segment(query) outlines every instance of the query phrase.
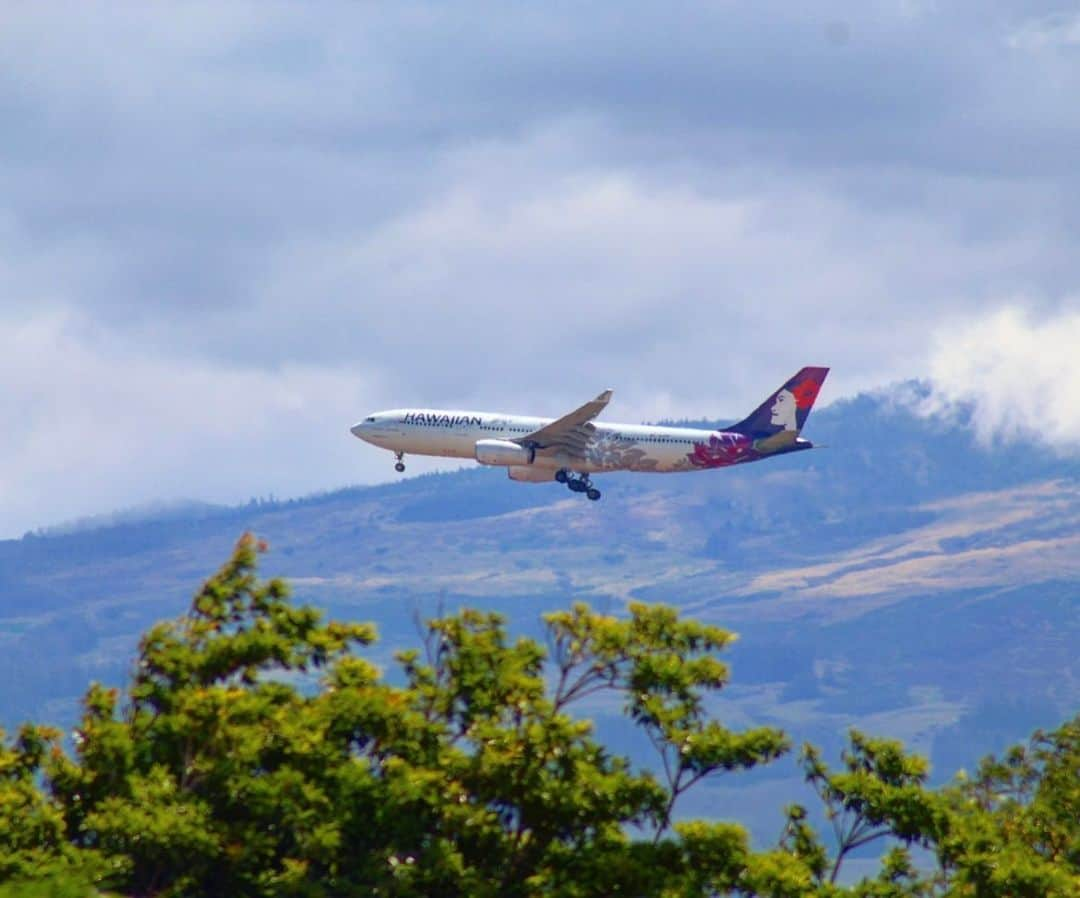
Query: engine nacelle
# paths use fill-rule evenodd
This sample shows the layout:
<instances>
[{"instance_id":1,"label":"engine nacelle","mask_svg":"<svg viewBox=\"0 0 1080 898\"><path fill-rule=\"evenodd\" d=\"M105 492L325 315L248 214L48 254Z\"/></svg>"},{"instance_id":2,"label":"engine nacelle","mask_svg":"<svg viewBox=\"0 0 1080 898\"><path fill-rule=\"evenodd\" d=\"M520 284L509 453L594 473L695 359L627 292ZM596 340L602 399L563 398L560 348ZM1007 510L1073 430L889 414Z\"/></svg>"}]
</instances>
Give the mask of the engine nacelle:
<instances>
[{"instance_id":1,"label":"engine nacelle","mask_svg":"<svg viewBox=\"0 0 1080 898\"><path fill-rule=\"evenodd\" d=\"M508 467L508 477L515 481L535 483L550 482L554 480L554 469L532 466L512 466Z\"/></svg>"},{"instance_id":2,"label":"engine nacelle","mask_svg":"<svg viewBox=\"0 0 1080 898\"><path fill-rule=\"evenodd\" d=\"M491 439L477 441L475 445L475 459L482 464L496 466L518 466L531 465L535 458L535 450L524 447L512 441Z\"/></svg>"}]
</instances>

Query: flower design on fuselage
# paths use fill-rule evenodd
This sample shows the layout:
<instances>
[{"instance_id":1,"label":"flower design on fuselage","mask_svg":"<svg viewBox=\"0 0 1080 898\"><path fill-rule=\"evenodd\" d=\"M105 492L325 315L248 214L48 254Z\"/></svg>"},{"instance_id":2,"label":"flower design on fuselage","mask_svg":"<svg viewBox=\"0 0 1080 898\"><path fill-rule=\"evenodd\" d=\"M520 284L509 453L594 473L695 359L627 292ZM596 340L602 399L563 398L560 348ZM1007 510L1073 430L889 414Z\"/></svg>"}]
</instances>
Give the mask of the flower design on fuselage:
<instances>
[{"instance_id":1,"label":"flower design on fuselage","mask_svg":"<svg viewBox=\"0 0 1080 898\"><path fill-rule=\"evenodd\" d=\"M647 452L638 446L638 441L615 433L605 433L591 441L586 451L586 458L592 465L611 470L632 468L638 470L649 470L656 467L658 461L647 458Z\"/></svg>"},{"instance_id":2,"label":"flower design on fuselage","mask_svg":"<svg viewBox=\"0 0 1080 898\"><path fill-rule=\"evenodd\" d=\"M696 467L710 468L727 466L750 460L756 456L752 440L742 434L730 433L714 433L709 438L708 443L695 443L693 452L687 455L689 462Z\"/></svg>"}]
</instances>

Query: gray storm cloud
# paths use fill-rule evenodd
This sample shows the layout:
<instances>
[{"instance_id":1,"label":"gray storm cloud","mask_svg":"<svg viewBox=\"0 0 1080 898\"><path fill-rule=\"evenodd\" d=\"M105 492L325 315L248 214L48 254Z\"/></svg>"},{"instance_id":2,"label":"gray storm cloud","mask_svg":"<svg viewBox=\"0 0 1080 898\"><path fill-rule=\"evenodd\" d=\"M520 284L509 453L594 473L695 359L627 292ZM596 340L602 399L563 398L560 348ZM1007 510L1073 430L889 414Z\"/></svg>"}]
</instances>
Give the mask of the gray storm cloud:
<instances>
[{"instance_id":1,"label":"gray storm cloud","mask_svg":"<svg viewBox=\"0 0 1080 898\"><path fill-rule=\"evenodd\" d=\"M1079 232L1080 72L1071 61L1076 19L1013 2L938 4L883 0L858 4L663 5L324 4L318 16L292 5L190 3L181 12L147 4L19 5L4 12L0 109L11 124L0 143L0 410L9 424L0 451L0 535L137 502L179 496L221 501L297 493L386 476L386 459L347 438L347 424L371 409L408 405L490 407L556 415L609 385L617 390L611 415L627 420L743 412L804 363L832 365L831 396L933 372L945 402L960 395L964 360L933 339L945 327L954 345L1000 342L1006 360L1041 321L1069 319L1080 273ZM986 413L1001 434L1019 426L996 410ZM1010 327L993 310L1017 295Z\"/></svg>"}]
</instances>

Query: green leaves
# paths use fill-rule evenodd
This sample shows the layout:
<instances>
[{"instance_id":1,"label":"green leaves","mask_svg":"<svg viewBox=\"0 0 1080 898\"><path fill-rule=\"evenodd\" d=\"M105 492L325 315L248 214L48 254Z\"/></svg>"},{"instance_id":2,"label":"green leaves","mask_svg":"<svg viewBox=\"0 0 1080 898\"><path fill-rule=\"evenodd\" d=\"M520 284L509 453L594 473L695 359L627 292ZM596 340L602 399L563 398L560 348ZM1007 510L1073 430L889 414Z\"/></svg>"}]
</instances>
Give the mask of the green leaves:
<instances>
[{"instance_id":1,"label":"green leaves","mask_svg":"<svg viewBox=\"0 0 1080 898\"><path fill-rule=\"evenodd\" d=\"M135 672L126 693L91 685L70 757L60 750L58 732L26 726L11 744L0 740L0 884L26 882L69 898L85 895L87 882L131 896L343 896L348 895L793 896L1073 895L1080 856L1077 721L983 766L975 779L939 793L926 789L927 764L897 743L853 734L835 771L808 745L800 759L834 829L837 851L832 857L801 806L790 806L777 848L756 851L739 824L675 819L679 798L702 781L768 763L788 750L788 737L771 727L732 731L709 713L710 699L727 684L728 670L718 656L734 637L724 630L681 619L673 608L632 604L624 617L595 614L583 603L546 617L547 643L511 638L500 615L467 610L427 622L421 649L397 655L403 676L392 683L356 652L375 639L369 625L326 621L316 609L291 604L285 583L255 576L259 544L245 536L226 565L199 590L186 617L154 626L141 641ZM639 769L600 743L583 707L604 695L646 734L658 753L653 769ZM877 876L846 889L836 884L847 853L877 841L894 841ZM905 848L914 843L936 852L941 868L933 876L916 868Z\"/></svg>"},{"instance_id":2,"label":"green leaves","mask_svg":"<svg viewBox=\"0 0 1080 898\"><path fill-rule=\"evenodd\" d=\"M963 780L943 794L949 810L949 825L936 848L939 859L959 895L998 896L1061 898L1080 896L1080 715L1050 733L1036 732L1027 746L1015 746L1001 758L985 758L972 780Z\"/></svg>"},{"instance_id":3,"label":"green leaves","mask_svg":"<svg viewBox=\"0 0 1080 898\"><path fill-rule=\"evenodd\" d=\"M576 603L570 611L545 615L558 673L554 700L557 708L604 690L622 693L626 712L646 733L659 754L667 789L662 806L653 814L656 841L669 827L678 797L705 778L725 771L748 768L773 760L788 750L788 741L780 731L764 727L736 735L705 715L705 700L709 694L720 690L727 683L728 668L714 656L735 638L722 629L680 619L673 608L630 603L628 620L594 614L584 605Z\"/></svg>"},{"instance_id":4,"label":"green leaves","mask_svg":"<svg viewBox=\"0 0 1080 898\"><path fill-rule=\"evenodd\" d=\"M850 852L888 836L912 843L928 845L938 837L945 824L937 799L924 788L928 773L928 766L924 758L906 753L899 741L870 738L853 729L849 734L850 745L842 755L843 771L831 772L814 747L807 745L802 750L801 761L806 778L821 798L837 844L837 853L828 881L835 882L844 859Z\"/></svg>"},{"instance_id":5,"label":"green leaves","mask_svg":"<svg viewBox=\"0 0 1080 898\"><path fill-rule=\"evenodd\" d=\"M232 557L216 575L207 581L193 600L189 615L181 620L156 625L142 640L131 695L136 710L170 711L172 702L183 689L239 681L249 685L271 670L306 672L310 668L319 668L347 653L353 645L369 644L376 636L370 625L333 622L323 625L320 612L310 607L294 607L288 600L288 586L277 578L261 584L254 575L259 547L249 534L240 540Z\"/></svg>"},{"instance_id":6,"label":"green leaves","mask_svg":"<svg viewBox=\"0 0 1080 898\"><path fill-rule=\"evenodd\" d=\"M61 868L75 861L74 854L65 843L63 819L60 810L41 793L37 786L37 776L44 760L57 744L60 735L54 729L27 725L21 728L13 744L9 748L0 730L0 880L26 877L50 866Z\"/></svg>"}]
</instances>

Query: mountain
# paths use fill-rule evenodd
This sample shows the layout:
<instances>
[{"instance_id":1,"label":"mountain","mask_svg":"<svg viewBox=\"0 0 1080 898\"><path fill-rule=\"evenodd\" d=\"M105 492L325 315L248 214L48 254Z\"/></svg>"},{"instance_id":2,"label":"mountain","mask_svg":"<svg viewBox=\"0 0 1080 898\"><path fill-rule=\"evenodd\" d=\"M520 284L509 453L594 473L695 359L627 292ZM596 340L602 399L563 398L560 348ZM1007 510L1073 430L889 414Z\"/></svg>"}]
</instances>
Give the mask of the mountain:
<instances>
[{"instance_id":1,"label":"mountain","mask_svg":"<svg viewBox=\"0 0 1080 898\"><path fill-rule=\"evenodd\" d=\"M937 780L1041 726L1054 726L1080 705L1080 463L1036 445L978 446L971 435L970 411L929 418L913 411L917 385L898 392L859 396L814 413L806 435L833 448L734 469L681 476L615 475L603 477L604 499L593 504L557 485L511 484L501 470L473 469L305 498L222 509L203 505L0 543L0 721L8 729L27 717L71 726L88 680L122 683L141 633L152 621L182 613L198 583L226 557L238 534L249 529L270 543L263 573L288 576L298 597L338 616L375 621L382 635L375 658L390 669L394 649L417 643L416 618L465 604L500 610L520 632L539 633L539 614L579 598L615 612L630 600L663 601L741 634L730 656L733 682L715 711L734 725L773 722L835 754L849 725L900 738L931 756ZM799 786L788 762L702 791L687 812L742 815L763 837L775 833L780 807ZM607 734L621 749L644 759L646 748L598 707Z\"/></svg>"}]
</instances>

